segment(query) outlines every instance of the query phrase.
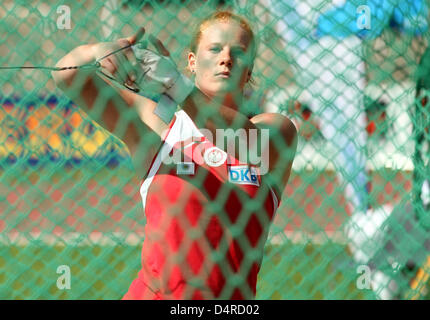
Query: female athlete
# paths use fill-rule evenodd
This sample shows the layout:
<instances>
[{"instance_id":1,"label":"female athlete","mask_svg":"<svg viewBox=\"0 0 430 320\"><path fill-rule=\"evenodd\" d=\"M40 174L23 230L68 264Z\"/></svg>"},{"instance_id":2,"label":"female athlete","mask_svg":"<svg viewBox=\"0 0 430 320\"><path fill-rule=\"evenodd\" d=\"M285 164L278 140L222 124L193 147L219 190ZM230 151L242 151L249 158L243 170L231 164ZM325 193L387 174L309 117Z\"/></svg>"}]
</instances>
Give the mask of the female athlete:
<instances>
[{"instance_id":1,"label":"female athlete","mask_svg":"<svg viewBox=\"0 0 430 320\"><path fill-rule=\"evenodd\" d=\"M142 251L142 268L122 299L255 299L257 276L262 262L264 245L267 239L270 224L279 205L281 194L287 184L296 148L296 129L289 119L279 114L263 113L249 119L242 112L248 102L243 97L244 85L250 81L257 48L254 34L246 20L228 11L217 11L201 22L191 44L188 56L188 67L192 74L194 87L173 112L171 119L160 115L160 104L130 90L114 85L111 77L106 77L90 68L84 68L52 73L55 83L79 106L83 107L90 114L98 115L96 105L104 105L100 121L111 133L115 130L118 114L132 110L137 112L133 126L138 134L126 133L122 138L128 146L137 167L146 172L140 190L146 217L145 236ZM57 67L76 66L99 61L103 70L131 88L136 86L136 52L130 48L121 50L105 59L99 59L116 50L137 43L145 32L142 28L135 36L114 42L83 45L71 51L57 63ZM250 149L258 145L259 151L268 154L268 162L258 167L247 158L251 151L236 146L230 147L236 137L245 137ZM150 57L168 58L170 54L158 38L149 38L158 51ZM232 132L234 138L222 148L220 133ZM157 70L157 64L150 72L167 73L164 78L179 72L172 66L171 70ZM177 94L187 91L179 86L174 86ZM145 137L136 147L135 137ZM179 161L172 161L174 153L180 154ZM140 159L142 152L147 158Z\"/></svg>"}]
</instances>

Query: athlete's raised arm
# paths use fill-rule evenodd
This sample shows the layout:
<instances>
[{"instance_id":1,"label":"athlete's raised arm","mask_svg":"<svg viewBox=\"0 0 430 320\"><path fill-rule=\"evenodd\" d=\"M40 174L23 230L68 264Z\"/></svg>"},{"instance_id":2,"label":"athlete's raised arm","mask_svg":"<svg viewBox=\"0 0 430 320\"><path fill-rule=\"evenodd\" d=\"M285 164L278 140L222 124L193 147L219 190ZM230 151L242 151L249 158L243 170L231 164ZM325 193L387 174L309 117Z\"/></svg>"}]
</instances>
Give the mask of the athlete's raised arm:
<instances>
[{"instance_id":1,"label":"athlete's raised arm","mask_svg":"<svg viewBox=\"0 0 430 320\"><path fill-rule=\"evenodd\" d=\"M132 62L133 56L130 48L118 51L114 54L109 54L124 47L134 44L142 37L145 31L142 27L134 36L116 41L82 45L74 49L58 61L56 67L68 67L94 64L99 60L101 68L83 68L52 72L52 76L56 84L75 104L86 112L97 122L125 142L132 156L139 175L143 176L161 142L160 138L169 126L153 113L157 103L129 90L115 85L109 78L102 75L97 70L112 76L120 82L130 82L134 76ZM120 128L119 123L128 122L127 126Z\"/></svg>"}]
</instances>

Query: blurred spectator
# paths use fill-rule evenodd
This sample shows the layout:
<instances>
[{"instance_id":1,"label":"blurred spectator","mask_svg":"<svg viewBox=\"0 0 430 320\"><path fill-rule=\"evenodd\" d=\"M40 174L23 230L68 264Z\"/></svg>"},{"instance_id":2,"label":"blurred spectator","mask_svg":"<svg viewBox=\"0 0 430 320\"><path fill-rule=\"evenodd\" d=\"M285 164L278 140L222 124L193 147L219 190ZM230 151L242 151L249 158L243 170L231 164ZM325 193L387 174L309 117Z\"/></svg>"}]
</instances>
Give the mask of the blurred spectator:
<instances>
[{"instance_id":1,"label":"blurred spectator","mask_svg":"<svg viewBox=\"0 0 430 320\"><path fill-rule=\"evenodd\" d=\"M319 0L296 1L292 0L269 0L270 13L277 19L276 30L283 40L288 53L293 57L297 84L311 99L306 102L319 119L321 132L336 151L330 155L345 186L345 192L352 206L353 215L346 225L345 230L349 239L349 247L356 262L366 264L375 252L377 246L369 244L377 233L392 209L387 206L370 211L366 187L368 180L366 172L366 145L368 128L364 105L365 67L362 51L363 38L376 38L387 27L394 26L401 31L417 35L422 34L428 27L427 19L428 12L426 4L421 0L373 0L366 3L369 15L357 15L357 10L363 3L357 0L344 1L340 0L331 1ZM376 271L374 286L378 286L379 279L385 280L386 276ZM383 292L378 297L385 299L391 298L389 292Z\"/></svg>"},{"instance_id":2,"label":"blurred spectator","mask_svg":"<svg viewBox=\"0 0 430 320\"><path fill-rule=\"evenodd\" d=\"M416 102L415 100L412 116L412 121L414 125L413 135L415 143L414 162L414 202L416 215L421 218L423 224L430 228L430 201L429 178L430 173L429 166L429 158L430 140L429 136L430 102L430 47L428 47L422 57L418 68L417 75Z\"/></svg>"}]
</instances>

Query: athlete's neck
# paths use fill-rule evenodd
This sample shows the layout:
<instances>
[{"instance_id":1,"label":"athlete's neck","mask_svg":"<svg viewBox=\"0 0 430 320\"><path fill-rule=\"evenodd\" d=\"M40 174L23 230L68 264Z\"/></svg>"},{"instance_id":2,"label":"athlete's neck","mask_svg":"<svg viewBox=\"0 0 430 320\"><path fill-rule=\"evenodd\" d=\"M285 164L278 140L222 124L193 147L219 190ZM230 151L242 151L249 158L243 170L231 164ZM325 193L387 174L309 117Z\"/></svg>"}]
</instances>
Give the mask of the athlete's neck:
<instances>
[{"instance_id":1,"label":"athlete's neck","mask_svg":"<svg viewBox=\"0 0 430 320\"><path fill-rule=\"evenodd\" d=\"M241 92L236 94L232 93L226 93L221 95L211 96L213 97L208 96L212 103L211 105L215 107L220 107L222 106L230 108L238 112L239 112L241 106L243 102L243 93Z\"/></svg>"}]
</instances>

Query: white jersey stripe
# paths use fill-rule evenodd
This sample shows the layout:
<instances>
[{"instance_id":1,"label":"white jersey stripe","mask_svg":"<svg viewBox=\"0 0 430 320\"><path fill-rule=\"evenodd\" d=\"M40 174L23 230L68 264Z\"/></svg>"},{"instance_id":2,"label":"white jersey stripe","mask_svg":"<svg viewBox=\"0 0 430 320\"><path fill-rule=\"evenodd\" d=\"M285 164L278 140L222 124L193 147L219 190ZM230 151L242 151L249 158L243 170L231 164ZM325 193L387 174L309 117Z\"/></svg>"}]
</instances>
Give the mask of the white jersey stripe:
<instances>
[{"instance_id":1,"label":"white jersey stripe","mask_svg":"<svg viewBox=\"0 0 430 320\"><path fill-rule=\"evenodd\" d=\"M144 211L146 207L146 201L148 192L151 184L161 165L163 161L169 154L173 148L176 143L180 141L184 141L193 137L198 137L200 138L204 136L197 128L187 114L182 110L175 113L176 119L173 125L170 129L165 139L162 147L157 155L155 160L150 169L147 177L141 186L140 190Z\"/></svg>"}]
</instances>

